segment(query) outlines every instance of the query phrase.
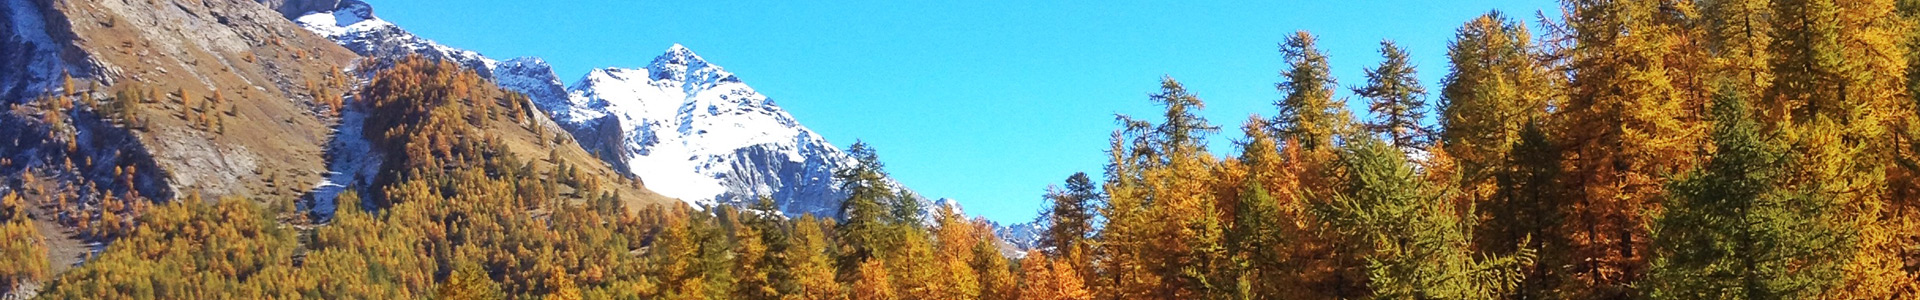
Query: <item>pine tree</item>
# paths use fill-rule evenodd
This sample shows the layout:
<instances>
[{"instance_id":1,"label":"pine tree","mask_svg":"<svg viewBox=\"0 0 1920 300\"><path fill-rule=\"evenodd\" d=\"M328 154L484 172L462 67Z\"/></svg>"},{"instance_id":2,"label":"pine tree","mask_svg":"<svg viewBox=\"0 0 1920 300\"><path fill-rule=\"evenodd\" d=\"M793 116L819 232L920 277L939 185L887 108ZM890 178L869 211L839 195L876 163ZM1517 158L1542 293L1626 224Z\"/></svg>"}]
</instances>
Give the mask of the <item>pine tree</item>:
<instances>
[{"instance_id":1,"label":"pine tree","mask_svg":"<svg viewBox=\"0 0 1920 300\"><path fill-rule=\"evenodd\" d=\"M1340 162L1348 173L1344 186L1332 201L1318 205L1315 210L1345 241L1356 244L1359 252L1339 254L1360 256L1367 264L1369 297L1380 299L1488 299L1507 292L1520 278L1519 267L1532 261L1531 251L1511 256L1499 256L1476 260L1469 246L1469 228L1460 218L1460 214L1426 187L1401 153L1383 142L1369 138L1353 141L1340 154Z\"/></svg>"},{"instance_id":2,"label":"pine tree","mask_svg":"<svg viewBox=\"0 0 1920 300\"><path fill-rule=\"evenodd\" d=\"M1046 249L1048 255L1061 258L1082 272L1086 269L1091 248L1087 238L1093 233L1094 205L1099 199L1099 195L1089 176L1084 173L1077 173L1066 178L1064 190L1051 188L1045 197L1050 202L1042 215L1047 221L1046 234L1040 238L1039 249Z\"/></svg>"},{"instance_id":3,"label":"pine tree","mask_svg":"<svg viewBox=\"0 0 1920 300\"><path fill-rule=\"evenodd\" d=\"M1553 140L1542 126L1535 123L1522 128L1518 142L1507 151L1510 155L1495 175L1498 188L1488 202L1477 207L1481 220L1475 235L1476 248L1483 253L1502 255L1512 255L1530 250L1538 253L1538 263L1523 267L1526 276L1519 284L1513 294L1506 297L1512 299L1546 299L1557 297L1553 291L1558 286L1563 276L1559 267L1572 264L1565 260L1568 242L1561 233L1565 222L1563 208L1567 203L1562 169L1563 153L1553 144Z\"/></svg>"},{"instance_id":4,"label":"pine tree","mask_svg":"<svg viewBox=\"0 0 1920 300\"><path fill-rule=\"evenodd\" d=\"M1279 114L1273 123L1283 137L1279 139L1302 143L1303 149L1309 151L1332 146L1336 135L1344 133L1349 122L1343 101L1336 101L1333 94L1336 83L1331 74L1328 59L1317 47L1317 38L1307 31L1300 31L1288 37L1279 49L1290 69L1282 74L1285 80L1276 85L1278 90L1286 96L1275 104L1279 109Z\"/></svg>"},{"instance_id":5,"label":"pine tree","mask_svg":"<svg viewBox=\"0 0 1920 300\"><path fill-rule=\"evenodd\" d=\"M886 173L873 148L863 142L856 142L847 151L857 162L856 166L836 172L836 177L843 181L843 190L849 191L849 198L841 204L840 213L845 222L835 231L841 248L839 267L843 281L852 281L859 267L867 261L879 258L895 249L899 241L891 221L894 215L888 205L896 194L885 182Z\"/></svg>"},{"instance_id":6,"label":"pine tree","mask_svg":"<svg viewBox=\"0 0 1920 300\"><path fill-rule=\"evenodd\" d=\"M1652 274L1647 278L1648 294L1655 299L1808 299L1821 297L1840 284L1844 262L1852 253L1847 228L1838 227L1840 210L1837 204L1785 185L1783 180L1794 163L1777 137L1763 134L1761 125L1749 117L1743 98L1732 88L1723 88L1713 107L1713 154L1704 167L1671 184L1663 215L1655 220L1654 249L1656 257Z\"/></svg>"},{"instance_id":7,"label":"pine tree","mask_svg":"<svg viewBox=\"0 0 1920 300\"><path fill-rule=\"evenodd\" d=\"M1375 118L1365 125L1371 133L1386 135L1392 144L1403 149L1423 149L1429 140L1429 131L1420 121L1426 117L1425 88L1419 83L1415 68L1409 60L1409 55L1391 40L1381 42L1380 52L1384 59L1378 67L1364 70L1368 80L1366 86L1354 89L1355 94L1370 100L1369 110Z\"/></svg>"}]
</instances>

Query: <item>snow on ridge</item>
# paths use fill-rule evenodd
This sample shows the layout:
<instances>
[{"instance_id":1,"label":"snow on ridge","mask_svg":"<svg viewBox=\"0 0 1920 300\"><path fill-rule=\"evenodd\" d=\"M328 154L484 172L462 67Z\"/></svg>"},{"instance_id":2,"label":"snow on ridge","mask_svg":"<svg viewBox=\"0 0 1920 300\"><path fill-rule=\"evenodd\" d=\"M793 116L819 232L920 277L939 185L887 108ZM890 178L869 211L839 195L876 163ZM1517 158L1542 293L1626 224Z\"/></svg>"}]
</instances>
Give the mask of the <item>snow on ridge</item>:
<instances>
[{"instance_id":1,"label":"snow on ridge","mask_svg":"<svg viewBox=\"0 0 1920 300\"><path fill-rule=\"evenodd\" d=\"M741 149L756 147L771 149L787 162L801 163L810 157L800 152L804 146L834 148L792 119L791 115L720 67L710 64L686 47L676 44L643 69L604 68L592 71L569 88L572 103L585 109L556 111L556 119L585 122L602 118L617 118L621 123L632 155L629 164L633 172L654 187L669 182L678 186L655 188L656 192L702 205L712 204L726 193L728 175L754 171L732 167ZM845 159L843 155L824 158Z\"/></svg>"},{"instance_id":2,"label":"snow on ridge","mask_svg":"<svg viewBox=\"0 0 1920 300\"><path fill-rule=\"evenodd\" d=\"M456 63L475 70L502 87L523 93L591 151L604 151L602 158L640 178L650 190L699 206L722 205L748 206L763 196L774 198L780 209L791 217L809 213L820 216L837 216L839 204L846 196L834 172L857 164L840 149L800 123L768 97L759 93L722 67L711 63L684 45L675 44L640 69L608 68L592 70L570 85L562 85L547 62L531 57L498 62L473 51L450 47L409 33L398 26L374 16L371 7L360 1L345 1L330 11L313 12L293 19L303 27L366 57L392 57L415 54ZM937 209L931 200L917 198L930 213ZM889 184L902 191L907 189L889 178Z\"/></svg>"},{"instance_id":3,"label":"snow on ridge","mask_svg":"<svg viewBox=\"0 0 1920 300\"><path fill-rule=\"evenodd\" d=\"M25 74L0 74L0 92L0 96L16 96L26 99L25 95L53 90L66 64L60 57L55 44L45 25L46 20L39 10L37 5L29 0L7 0L7 6L11 30L14 36L2 37L4 41L16 44L5 46L10 50L24 50L29 53L20 56L28 58ZM0 103L5 103L7 99L0 99ZM15 83L26 83L16 87ZM13 90L17 87L22 90Z\"/></svg>"}]
</instances>

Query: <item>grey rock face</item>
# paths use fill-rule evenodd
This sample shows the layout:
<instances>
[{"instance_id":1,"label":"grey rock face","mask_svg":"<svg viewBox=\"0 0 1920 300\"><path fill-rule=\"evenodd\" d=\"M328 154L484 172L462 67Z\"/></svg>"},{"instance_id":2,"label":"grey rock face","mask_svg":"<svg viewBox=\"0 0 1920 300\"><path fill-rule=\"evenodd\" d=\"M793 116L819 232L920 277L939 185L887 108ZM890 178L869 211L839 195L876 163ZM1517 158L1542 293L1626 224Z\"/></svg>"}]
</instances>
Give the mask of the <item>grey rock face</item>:
<instances>
[{"instance_id":1,"label":"grey rock face","mask_svg":"<svg viewBox=\"0 0 1920 300\"><path fill-rule=\"evenodd\" d=\"M507 89L527 94L535 106L549 113L582 147L617 168L641 179L650 189L697 205L749 205L763 196L772 198L787 216L807 214L835 218L847 194L832 174L855 164L844 152L795 120L770 99L747 86L738 77L677 44L639 69L610 68L594 70L570 86L562 85L549 64L535 57L496 62L476 52L445 46L413 34L373 15L371 6L356 0L345 0L332 10L316 11L293 17L304 27L364 56L376 58L415 55L454 62L475 70ZM914 196L930 212L937 208L930 199ZM301 3L286 3L284 8L305 5ZM895 189L907 190L895 182Z\"/></svg>"}]
</instances>

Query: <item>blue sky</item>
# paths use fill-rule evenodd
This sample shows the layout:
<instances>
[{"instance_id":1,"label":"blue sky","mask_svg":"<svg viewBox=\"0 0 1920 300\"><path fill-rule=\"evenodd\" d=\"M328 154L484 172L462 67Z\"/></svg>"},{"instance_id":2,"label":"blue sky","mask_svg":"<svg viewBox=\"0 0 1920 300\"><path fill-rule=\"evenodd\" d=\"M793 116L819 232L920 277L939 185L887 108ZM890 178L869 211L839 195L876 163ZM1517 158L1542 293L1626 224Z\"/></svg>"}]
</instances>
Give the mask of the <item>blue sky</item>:
<instances>
[{"instance_id":1,"label":"blue sky","mask_svg":"<svg viewBox=\"0 0 1920 300\"><path fill-rule=\"evenodd\" d=\"M1236 153L1230 143L1249 114L1274 115L1275 85L1283 66L1276 45L1296 29L1317 33L1343 87L1363 83L1361 70L1379 63L1378 42L1392 38L1412 53L1423 81L1432 91L1448 69L1444 49L1459 24L1495 8L1533 24L1536 11L1558 12L1551 0L1438 1L1424 0L1350 1L869 1L649 1L615 0L551 1L468 0L464 1L370 0L379 15L428 38L498 58L537 56L547 59L569 83L596 67L642 67L672 44L682 43L777 101L803 123L842 147L861 139L875 146L895 178L927 196L958 198L969 213L1005 223L1030 221L1040 208L1043 191L1075 172L1100 173L1115 113L1152 117L1156 109L1147 100L1163 75L1175 77L1208 103L1204 115L1228 130L1213 137L1216 155Z\"/></svg>"}]
</instances>

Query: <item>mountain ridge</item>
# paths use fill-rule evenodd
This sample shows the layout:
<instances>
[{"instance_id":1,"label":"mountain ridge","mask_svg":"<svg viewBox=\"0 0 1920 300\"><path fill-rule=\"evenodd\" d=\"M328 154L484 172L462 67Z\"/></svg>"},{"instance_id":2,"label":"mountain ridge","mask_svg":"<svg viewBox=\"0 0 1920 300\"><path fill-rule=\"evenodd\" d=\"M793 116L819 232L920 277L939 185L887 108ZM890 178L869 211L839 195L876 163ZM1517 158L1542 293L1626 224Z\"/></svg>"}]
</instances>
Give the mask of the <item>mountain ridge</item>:
<instances>
[{"instance_id":1,"label":"mountain ridge","mask_svg":"<svg viewBox=\"0 0 1920 300\"><path fill-rule=\"evenodd\" d=\"M501 62L472 51L447 46L413 34L376 16L372 6L362 1L294 1L279 4L282 11L305 10L287 15L303 27L365 56L374 58L416 54L454 62L473 69L507 89L527 94L536 107L547 112L587 149L618 169L627 170L660 193L699 206L725 204L744 206L759 196L774 197L787 214L837 215L838 201L845 197L832 171L853 165L852 160L818 134L806 128L767 97L758 94L730 72L702 58L690 48L675 43L641 68L600 68L588 72L570 84L562 85L550 65L538 58L524 57Z\"/></svg>"}]
</instances>

